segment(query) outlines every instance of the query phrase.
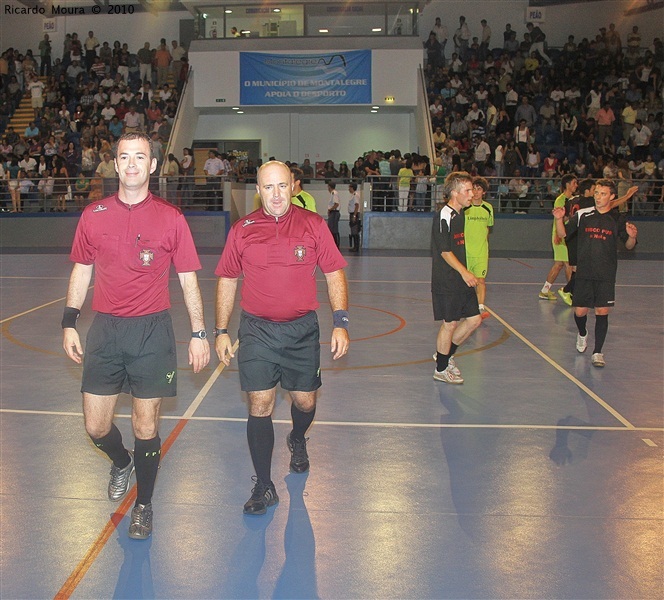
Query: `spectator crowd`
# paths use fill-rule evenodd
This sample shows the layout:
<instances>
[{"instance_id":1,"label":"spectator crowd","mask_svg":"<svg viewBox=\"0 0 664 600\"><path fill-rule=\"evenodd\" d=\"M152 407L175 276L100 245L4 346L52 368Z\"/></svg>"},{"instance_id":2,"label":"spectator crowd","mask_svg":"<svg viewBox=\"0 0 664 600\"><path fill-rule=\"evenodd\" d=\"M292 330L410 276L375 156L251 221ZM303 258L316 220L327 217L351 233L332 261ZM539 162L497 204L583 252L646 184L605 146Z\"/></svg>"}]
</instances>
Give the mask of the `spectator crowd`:
<instances>
[{"instance_id":1,"label":"spectator crowd","mask_svg":"<svg viewBox=\"0 0 664 600\"><path fill-rule=\"evenodd\" d=\"M448 171L463 170L494 179L494 191L516 200L513 204L514 212L526 212L526 204L518 198L554 199L558 192L557 179L570 172L580 177L609 178L637 184L640 189L633 201L637 213L649 207L661 210L663 199L662 176L664 172L664 131L662 127L664 46L660 37L648 42L642 39L636 25L623 41L614 23L600 28L595 35L578 41L571 34L562 48L547 47L546 35L539 26L529 22L521 34L508 23L497 42L486 19L479 21L478 36L473 36L465 17L460 16L458 27L451 37L453 52L447 57L448 30L437 17L425 43L427 92L437 161Z\"/></svg>"},{"instance_id":2,"label":"spectator crowd","mask_svg":"<svg viewBox=\"0 0 664 600\"><path fill-rule=\"evenodd\" d=\"M428 101L436 156L430 157L396 151L368 151L351 163L327 161L319 168L305 159L301 166L303 181L315 178L358 182L368 177L373 181L372 206L380 210L428 210L438 198L434 190L450 171L464 170L487 178L492 184L491 195L508 200L514 212L528 212L536 199L543 210L558 195L559 179L565 175L616 179L625 189L634 183L640 188L632 200L634 212L658 212L664 204L664 148L662 71L664 67L664 45L659 37L644 43L636 25L624 41L613 23L599 29L594 38L577 41L571 34L562 48L549 48L543 28L529 22L521 34L507 24L498 43L486 19L479 20L478 36L472 36L472 25L462 15L452 35L438 17L424 44ZM133 54L126 43L99 41L91 30L82 42L76 33L66 35L61 57L54 59L48 34L39 44L38 56L9 47L0 57L0 180L0 200L20 212L25 198L42 199L41 210L65 210L113 192L116 180L112 159L113 142L124 132L146 131L151 135L160 170L164 163L169 197L193 190L193 152L187 147L181 160L164 154L188 68L186 51L174 40L169 47L164 38L153 49L148 41ZM215 204L222 176L251 181L258 165L213 153L222 166L212 172L206 169L208 204ZM8 121L25 95L30 96L34 118L24 131L14 131Z\"/></svg>"},{"instance_id":3,"label":"spectator crowd","mask_svg":"<svg viewBox=\"0 0 664 600\"><path fill-rule=\"evenodd\" d=\"M111 158L115 140L125 132L145 131L151 136L158 163L158 172L165 159L164 152L176 113L179 96L187 76L188 62L185 49L174 39L169 47L163 37L155 49L147 42L133 54L127 43L99 41L91 30L82 42L76 33L66 34L61 56L53 59L54 51L47 33L40 43L37 56L29 49L24 53L14 48L5 49L0 56L0 198L5 209L21 213L25 200L40 200L41 211L64 211L69 206L80 209L86 203L113 192L116 188L116 175ZM17 131L8 123L26 94L30 99L34 117L24 131Z\"/></svg>"}]
</instances>

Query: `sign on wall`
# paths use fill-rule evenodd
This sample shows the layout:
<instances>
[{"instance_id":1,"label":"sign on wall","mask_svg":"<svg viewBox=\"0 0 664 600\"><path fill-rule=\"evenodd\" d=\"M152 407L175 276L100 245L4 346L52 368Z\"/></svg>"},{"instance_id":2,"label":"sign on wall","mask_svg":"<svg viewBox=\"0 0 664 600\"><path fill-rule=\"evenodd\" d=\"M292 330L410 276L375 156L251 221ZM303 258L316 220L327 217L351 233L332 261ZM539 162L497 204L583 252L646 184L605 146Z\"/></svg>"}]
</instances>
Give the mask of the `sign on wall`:
<instances>
[{"instance_id":1,"label":"sign on wall","mask_svg":"<svg viewBox=\"0 0 664 600\"><path fill-rule=\"evenodd\" d=\"M42 30L44 34L45 33L51 34L57 32L57 20L54 18L46 18L42 19L43 26Z\"/></svg>"},{"instance_id":2,"label":"sign on wall","mask_svg":"<svg viewBox=\"0 0 664 600\"><path fill-rule=\"evenodd\" d=\"M525 22L544 23L546 20L546 9L543 7L529 6L525 12Z\"/></svg>"},{"instance_id":3,"label":"sign on wall","mask_svg":"<svg viewBox=\"0 0 664 600\"><path fill-rule=\"evenodd\" d=\"M371 50L355 50L346 52L303 54L279 54L248 52L240 52L240 103L244 105L309 105L332 104L370 104L372 100L371 71Z\"/></svg>"}]
</instances>

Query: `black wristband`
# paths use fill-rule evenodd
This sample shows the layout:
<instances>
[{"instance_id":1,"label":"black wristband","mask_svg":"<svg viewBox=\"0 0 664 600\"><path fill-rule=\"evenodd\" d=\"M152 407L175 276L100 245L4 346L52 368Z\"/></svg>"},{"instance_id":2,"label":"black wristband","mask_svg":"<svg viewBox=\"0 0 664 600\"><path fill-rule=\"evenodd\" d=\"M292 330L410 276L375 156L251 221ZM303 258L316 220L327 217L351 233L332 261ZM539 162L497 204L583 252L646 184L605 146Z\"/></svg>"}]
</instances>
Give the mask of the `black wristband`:
<instances>
[{"instance_id":1,"label":"black wristband","mask_svg":"<svg viewBox=\"0 0 664 600\"><path fill-rule=\"evenodd\" d=\"M80 315L80 310L72 307L65 307L61 324L62 328L71 328L76 329L77 321Z\"/></svg>"},{"instance_id":2,"label":"black wristband","mask_svg":"<svg viewBox=\"0 0 664 600\"><path fill-rule=\"evenodd\" d=\"M333 324L334 328L341 328L348 329L349 319L349 315L348 311L344 310L337 310L333 312Z\"/></svg>"}]
</instances>

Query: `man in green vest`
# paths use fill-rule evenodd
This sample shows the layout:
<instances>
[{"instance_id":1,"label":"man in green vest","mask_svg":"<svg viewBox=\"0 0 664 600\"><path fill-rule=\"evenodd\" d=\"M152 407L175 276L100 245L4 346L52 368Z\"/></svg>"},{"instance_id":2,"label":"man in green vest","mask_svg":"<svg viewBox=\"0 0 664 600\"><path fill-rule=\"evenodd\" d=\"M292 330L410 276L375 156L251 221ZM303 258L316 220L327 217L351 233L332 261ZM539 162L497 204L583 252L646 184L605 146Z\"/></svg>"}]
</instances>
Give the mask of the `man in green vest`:
<instances>
[{"instance_id":1,"label":"man in green vest","mask_svg":"<svg viewBox=\"0 0 664 600\"><path fill-rule=\"evenodd\" d=\"M291 171L293 179L293 189L291 203L295 205L317 213L316 203L314 197L310 194L302 189L303 170L292 166Z\"/></svg>"}]
</instances>

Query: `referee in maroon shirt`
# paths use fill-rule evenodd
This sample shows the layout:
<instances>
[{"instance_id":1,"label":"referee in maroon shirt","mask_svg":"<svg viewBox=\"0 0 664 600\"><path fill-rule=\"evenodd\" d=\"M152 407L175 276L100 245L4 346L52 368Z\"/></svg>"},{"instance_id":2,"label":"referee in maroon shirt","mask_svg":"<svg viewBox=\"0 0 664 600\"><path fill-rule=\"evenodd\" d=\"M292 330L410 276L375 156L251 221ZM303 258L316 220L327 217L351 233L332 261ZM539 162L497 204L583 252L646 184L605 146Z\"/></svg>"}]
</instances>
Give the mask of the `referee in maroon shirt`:
<instances>
[{"instance_id":1,"label":"referee in maroon shirt","mask_svg":"<svg viewBox=\"0 0 664 600\"><path fill-rule=\"evenodd\" d=\"M325 275L333 318L331 351L335 360L345 355L349 348L347 284L344 269L346 265L323 218L317 214L291 204L293 185L291 172L283 162L271 161L262 166L257 173L257 189L263 206L232 226L215 274L219 276L216 306L216 350L220 360L228 366L234 354L228 326L233 310L238 278L243 274L238 360L241 389L249 394L249 413L247 428L248 445L256 475L251 497L244 506L244 514L259 515L278 502L278 496L271 478L271 460L274 443L272 415L275 404L277 384L290 393L293 427L286 440L291 456L290 469L300 474L310 469L305 434L314 419L317 390L320 386L320 348L315 275L318 267Z\"/></svg>"},{"instance_id":2,"label":"referee in maroon shirt","mask_svg":"<svg viewBox=\"0 0 664 600\"><path fill-rule=\"evenodd\" d=\"M113 461L108 489L109 500L120 501L128 491L132 473L136 470L137 498L131 516L128 537L146 540L152 533L152 497L160 459L161 443L158 432L159 411L162 398L176 395L177 369L175 339L169 309L168 276L171 264L176 268L193 332L189 345L189 363L197 374L209 363L210 351L205 330L202 300L196 273L201 267L189 228L180 209L151 194L148 189L150 175L157 167L150 140L144 133L127 133L118 140L115 165L119 178L119 192L86 207L78 224L70 258L75 263L71 274L62 324L64 349L68 357L83 367L82 387L85 427L94 444ZM113 422L116 403L120 392L132 393L132 420L135 442L133 454L124 447L121 433ZM76 324L94 272L95 280L92 309L98 312L87 334L85 358Z\"/></svg>"}]
</instances>

